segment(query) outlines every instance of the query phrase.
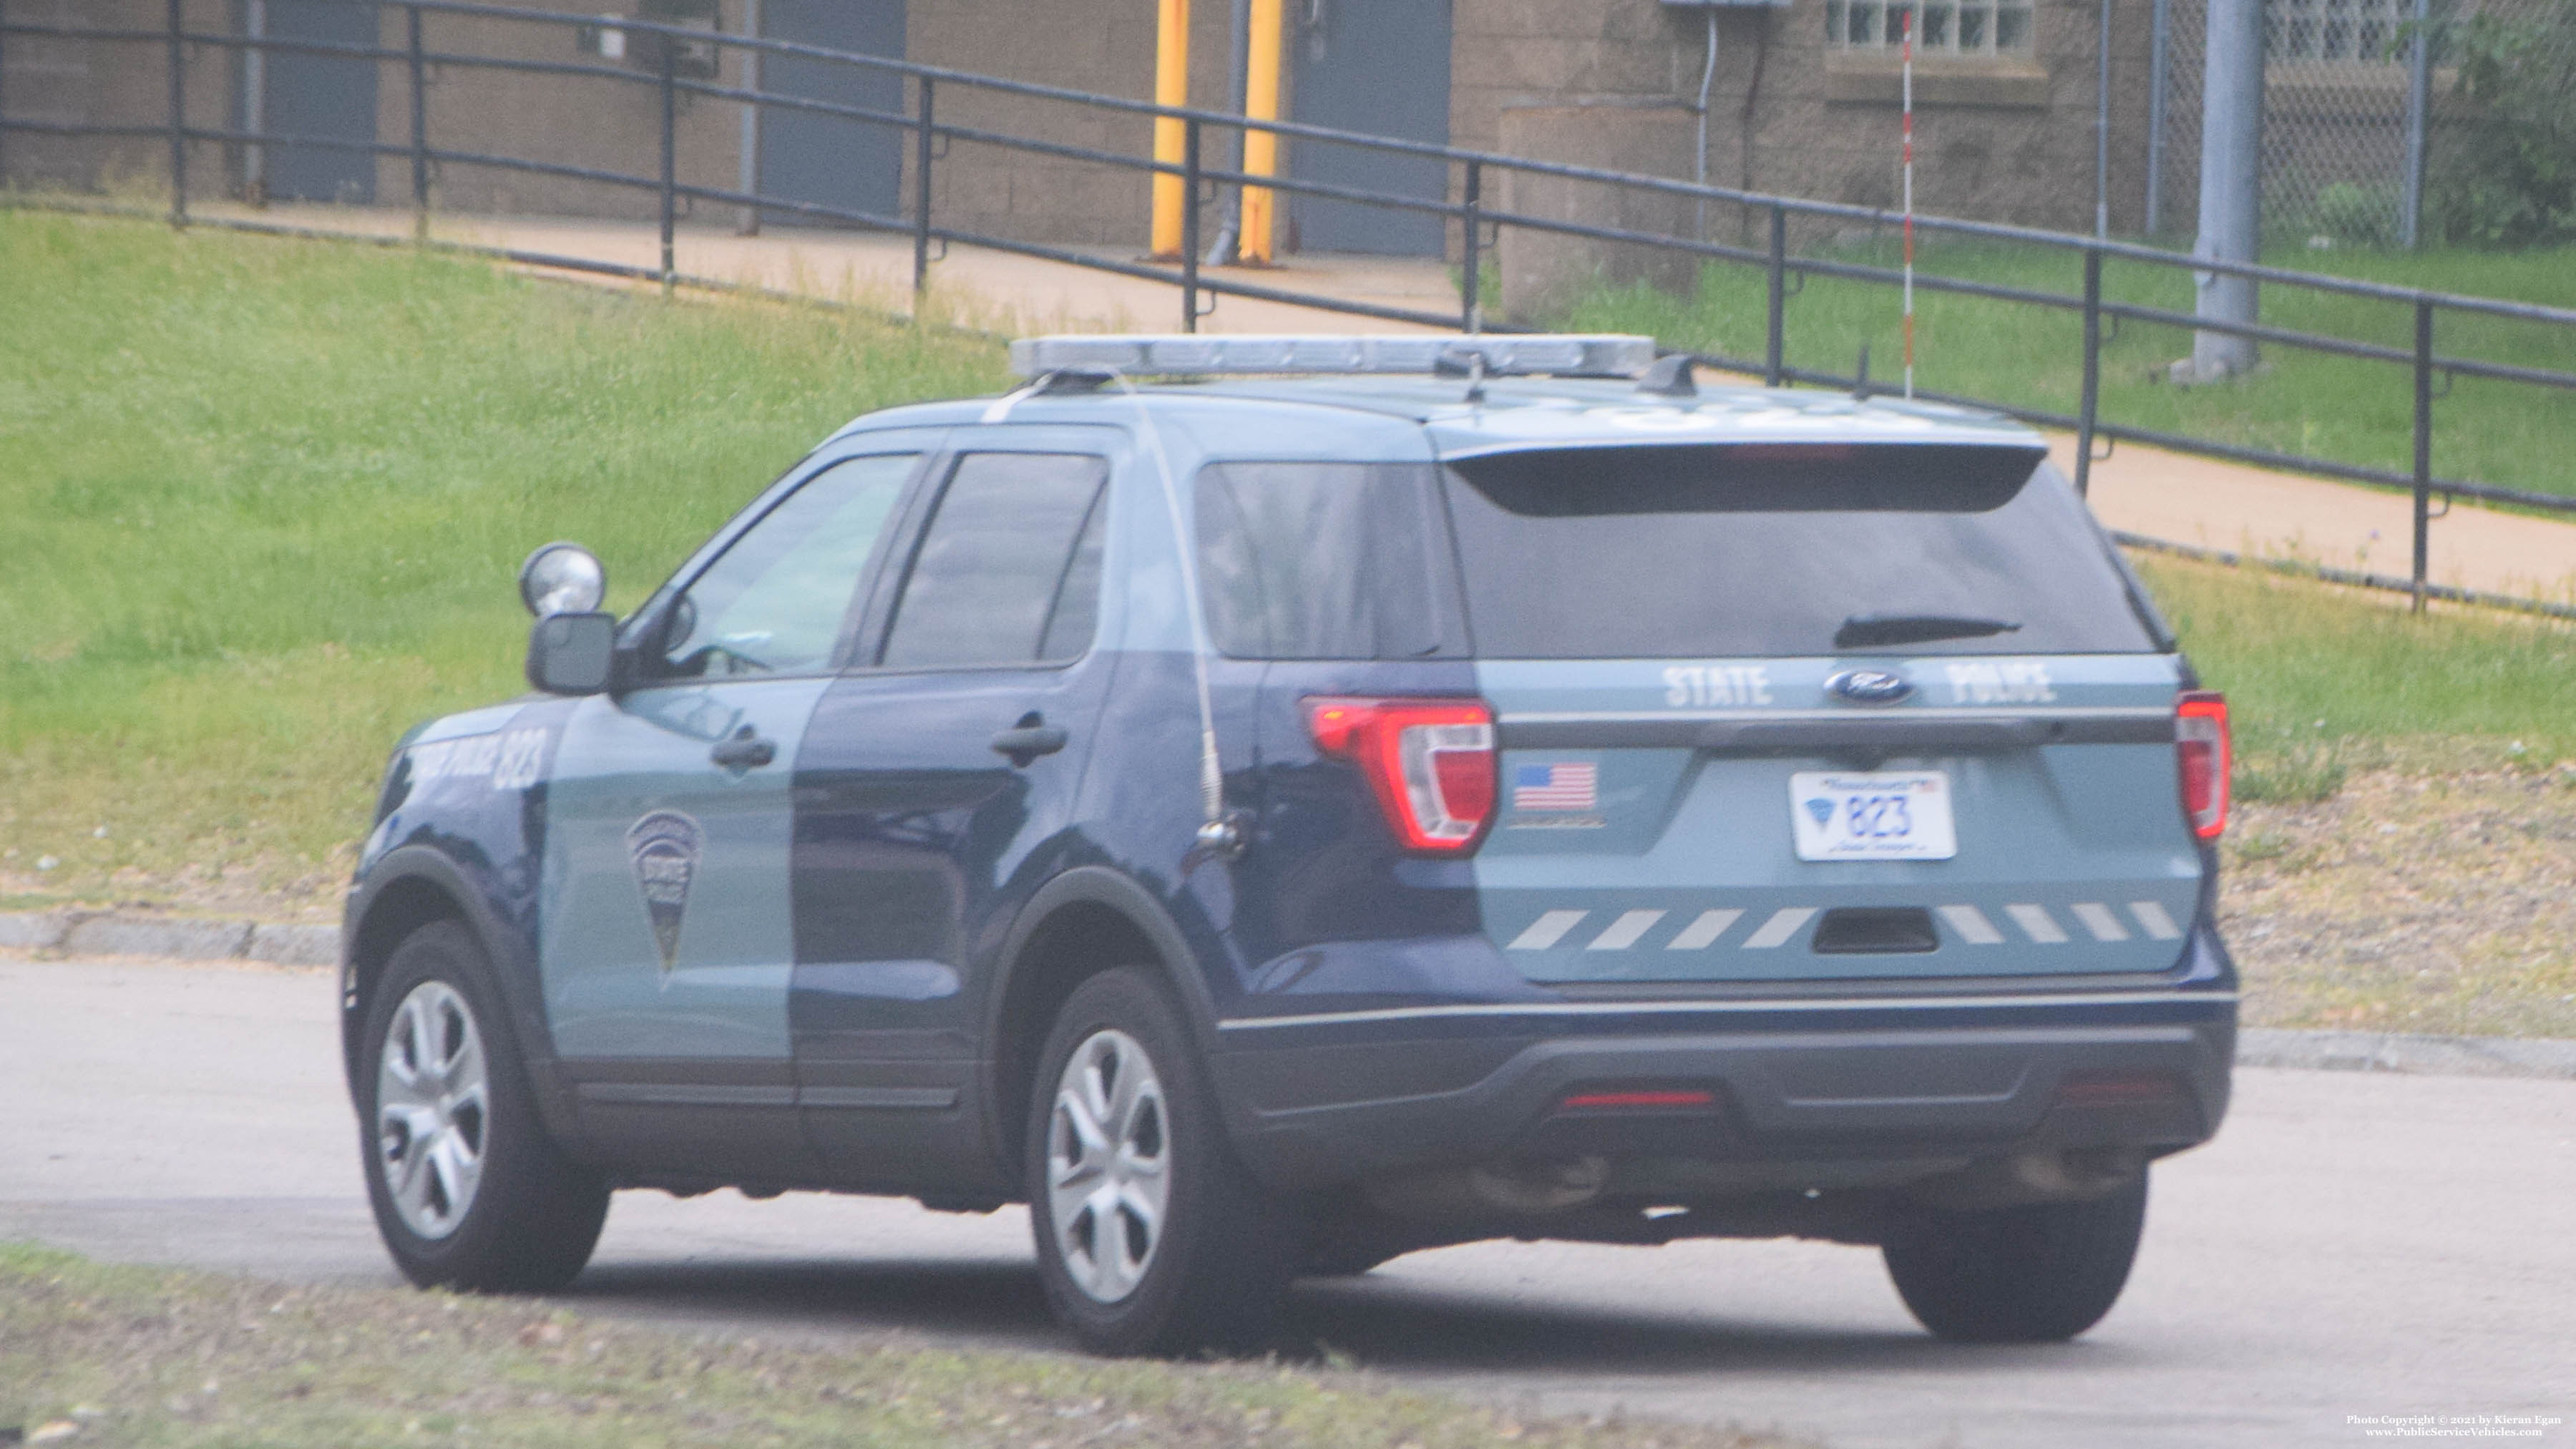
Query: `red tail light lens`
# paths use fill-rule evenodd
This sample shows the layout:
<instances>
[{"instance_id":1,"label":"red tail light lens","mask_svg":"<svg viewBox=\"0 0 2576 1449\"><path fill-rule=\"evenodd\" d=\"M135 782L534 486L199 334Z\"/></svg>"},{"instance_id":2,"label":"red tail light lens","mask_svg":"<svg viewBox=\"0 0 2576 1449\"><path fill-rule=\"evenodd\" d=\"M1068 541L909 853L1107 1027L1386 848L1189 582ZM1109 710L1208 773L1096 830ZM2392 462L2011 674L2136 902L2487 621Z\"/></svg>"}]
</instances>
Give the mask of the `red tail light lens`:
<instances>
[{"instance_id":1,"label":"red tail light lens","mask_svg":"<svg viewBox=\"0 0 2576 1449\"><path fill-rule=\"evenodd\" d=\"M2215 692L2189 692L2182 695L2177 709L2176 736L2183 810L2196 835L2205 841L2217 838L2225 828L2228 812L2232 750L2227 706L2223 694Z\"/></svg>"},{"instance_id":2,"label":"red tail light lens","mask_svg":"<svg viewBox=\"0 0 2576 1449\"><path fill-rule=\"evenodd\" d=\"M1482 701L1346 698L1307 699L1309 733L1324 754L1352 761L1362 772L1399 843L1410 852L1463 855L1479 843L1493 816L1498 787L1492 711Z\"/></svg>"}]
</instances>

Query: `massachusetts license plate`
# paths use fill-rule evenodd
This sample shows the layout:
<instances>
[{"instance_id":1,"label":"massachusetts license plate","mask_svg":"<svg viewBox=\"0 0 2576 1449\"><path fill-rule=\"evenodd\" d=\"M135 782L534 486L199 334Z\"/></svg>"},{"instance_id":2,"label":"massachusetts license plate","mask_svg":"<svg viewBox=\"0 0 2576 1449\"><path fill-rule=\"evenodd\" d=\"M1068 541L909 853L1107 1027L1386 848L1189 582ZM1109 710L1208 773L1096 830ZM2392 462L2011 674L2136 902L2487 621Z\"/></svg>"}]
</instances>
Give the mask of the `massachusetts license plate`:
<instances>
[{"instance_id":1,"label":"massachusetts license plate","mask_svg":"<svg viewBox=\"0 0 2576 1449\"><path fill-rule=\"evenodd\" d=\"M1803 860L1950 859L1957 851L1949 785L1944 772L1794 772L1792 775L1792 818L1798 857Z\"/></svg>"}]
</instances>

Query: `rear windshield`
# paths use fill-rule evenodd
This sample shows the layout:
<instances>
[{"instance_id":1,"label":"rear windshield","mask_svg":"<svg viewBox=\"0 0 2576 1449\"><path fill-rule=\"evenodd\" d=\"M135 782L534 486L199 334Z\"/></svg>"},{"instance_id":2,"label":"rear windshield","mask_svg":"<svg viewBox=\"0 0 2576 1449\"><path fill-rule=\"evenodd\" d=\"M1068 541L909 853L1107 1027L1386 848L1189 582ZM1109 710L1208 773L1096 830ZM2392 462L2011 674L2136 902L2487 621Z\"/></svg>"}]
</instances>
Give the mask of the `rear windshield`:
<instances>
[{"instance_id":1,"label":"rear windshield","mask_svg":"<svg viewBox=\"0 0 2576 1449\"><path fill-rule=\"evenodd\" d=\"M1447 486L1476 653L1493 658L1796 656L1859 652L1937 654L2157 652L2162 647L2104 539L2069 486L2028 448L1911 445L1879 447L1737 446L1628 447L1517 452L1452 463Z\"/></svg>"}]
</instances>

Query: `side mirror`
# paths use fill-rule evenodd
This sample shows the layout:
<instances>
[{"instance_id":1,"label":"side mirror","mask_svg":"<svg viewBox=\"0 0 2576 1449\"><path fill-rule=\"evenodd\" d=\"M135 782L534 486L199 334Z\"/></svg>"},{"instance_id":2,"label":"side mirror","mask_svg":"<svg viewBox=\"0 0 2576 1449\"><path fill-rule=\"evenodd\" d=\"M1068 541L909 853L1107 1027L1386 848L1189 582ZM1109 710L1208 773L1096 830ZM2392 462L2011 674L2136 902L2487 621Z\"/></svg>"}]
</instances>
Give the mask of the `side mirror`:
<instances>
[{"instance_id":1,"label":"side mirror","mask_svg":"<svg viewBox=\"0 0 2576 1449\"><path fill-rule=\"evenodd\" d=\"M552 613L539 618L532 628L526 664L526 680L539 691L561 695L589 695L607 690L612 677L617 625L615 617L602 611Z\"/></svg>"},{"instance_id":2,"label":"side mirror","mask_svg":"<svg viewBox=\"0 0 2576 1449\"><path fill-rule=\"evenodd\" d=\"M524 560L518 574L519 595L530 613L541 618L554 614L583 613L598 609L605 597L605 571L598 559L578 543L558 542L541 546Z\"/></svg>"}]
</instances>

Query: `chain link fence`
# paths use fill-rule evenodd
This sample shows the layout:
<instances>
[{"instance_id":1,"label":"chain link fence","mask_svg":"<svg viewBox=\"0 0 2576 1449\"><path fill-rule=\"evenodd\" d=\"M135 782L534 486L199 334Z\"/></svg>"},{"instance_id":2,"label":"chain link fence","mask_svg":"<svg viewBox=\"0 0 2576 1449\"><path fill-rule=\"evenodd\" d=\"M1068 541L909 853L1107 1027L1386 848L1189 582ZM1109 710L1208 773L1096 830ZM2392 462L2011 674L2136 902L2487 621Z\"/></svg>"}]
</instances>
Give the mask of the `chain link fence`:
<instances>
[{"instance_id":1,"label":"chain link fence","mask_svg":"<svg viewBox=\"0 0 2576 1449\"><path fill-rule=\"evenodd\" d=\"M2478 16L2511 23L2540 22L2570 0L2265 0L2266 62L2260 206L2267 241L2304 241L2312 245L2407 245L2435 239L2425 197L2427 173L2438 174L2445 142L2460 122L2446 37ZM2149 173L2149 230L2165 236L2188 236L2196 227L2200 161L2202 74L2208 0L2155 0L2158 12L2153 62L2158 85Z\"/></svg>"}]
</instances>

